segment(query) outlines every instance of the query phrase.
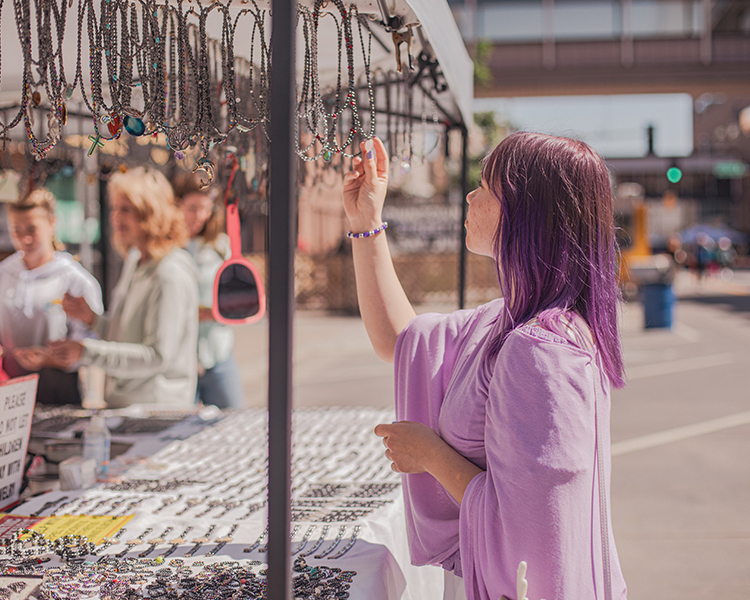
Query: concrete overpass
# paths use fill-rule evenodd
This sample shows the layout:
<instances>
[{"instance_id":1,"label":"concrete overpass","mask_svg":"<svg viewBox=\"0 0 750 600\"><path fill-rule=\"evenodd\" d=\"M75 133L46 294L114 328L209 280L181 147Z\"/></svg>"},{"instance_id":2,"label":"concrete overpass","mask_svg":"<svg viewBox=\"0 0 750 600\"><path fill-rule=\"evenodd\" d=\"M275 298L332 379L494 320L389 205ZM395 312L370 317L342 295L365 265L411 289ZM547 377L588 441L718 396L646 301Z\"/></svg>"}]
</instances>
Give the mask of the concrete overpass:
<instances>
[{"instance_id":1,"label":"concrete overpass","mask_svg":"<svg viewBox=\"0 0 750 600\"><path fill-rule=\"evenodd\" d=\"M589 2L592 23L587 23L586 10L579 11L579 24L565 23L566 10L570 13L571 0L520 0L520 6L528 8L521 19L518 13L510 14L509 9L519 3L483 0L455 0L453 9L468 46L489 76L487 84L475 84L475 97L488 97L642 93L689 93L695 97L708 92L722 92L732 96L750 94L750 0L679 0L651 2L662 14L662 20L652 26L634 17L634 2L630 0L594 0ZM594 9L605 7L611 12L610 26L597 29ZM514 16L520 26L518 35L508 30ZM664 5L679 8L664 18ZM635 8L642 10L643 0Z\"/></svg>"}]
</instances>

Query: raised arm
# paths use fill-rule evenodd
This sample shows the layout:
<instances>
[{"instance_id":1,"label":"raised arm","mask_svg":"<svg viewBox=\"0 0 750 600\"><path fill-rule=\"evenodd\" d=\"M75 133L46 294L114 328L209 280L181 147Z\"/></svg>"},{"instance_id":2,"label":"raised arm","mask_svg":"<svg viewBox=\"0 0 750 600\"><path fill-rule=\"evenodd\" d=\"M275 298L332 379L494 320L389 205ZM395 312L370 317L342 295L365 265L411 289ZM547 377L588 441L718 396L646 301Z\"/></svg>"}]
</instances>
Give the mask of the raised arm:
<instances>
[{"instance_id":1,"label":"raised arm","mask_svg":"<svg viewBox=\"0 0 750 600\"><path fill-rule=\"evenodd\" d=\"M359 307L367 332L377 356L385 362L393 362L396 339L415 313L396 274L386 239L386 230L372 236L353 239L353 256ZM376 137L371 141L361 143L363 159L354 158L354 170L344 176L344 206L352 231L357 233L375 230L382 225L382 211L388 184L388 156L382 141Z\"/></svg>"}]
</instances>

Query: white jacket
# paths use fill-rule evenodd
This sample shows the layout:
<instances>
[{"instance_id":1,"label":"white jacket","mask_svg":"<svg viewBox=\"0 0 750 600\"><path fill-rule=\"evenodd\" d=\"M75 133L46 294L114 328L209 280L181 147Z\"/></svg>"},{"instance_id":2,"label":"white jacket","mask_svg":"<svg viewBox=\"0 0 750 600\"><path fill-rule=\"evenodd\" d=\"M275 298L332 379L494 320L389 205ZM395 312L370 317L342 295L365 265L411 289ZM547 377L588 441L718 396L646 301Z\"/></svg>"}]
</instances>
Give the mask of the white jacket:
<instances>
[{"instance_id":1,"label":"white jacket","mask_svg":"<svg viewBox=\"0 0 750 600\"><path fill-rule=\"evenodd\" d=\"M5 350L33 346L45 346L48 341L67 339L80 340L92 334L84 323L67 317L60 303L64 294L68 292L76 296L82 296L97 315L102 313L101 290L97 280L66 252L55 252L51 261L30 271L23 261L23 252L17 252L0 263L0 344ZM15 377L26 373L8 354L4 363L8 374Z\"/></svg>"},{"instance_id":2,"label":"white jacket","mask_svg":"<svg viewBox=\"0 0 750 600\"><path fill-rule=\"evenodd\" d=\"M190 408L195 402L197 378L196 348L198 332L198 278L194 262L187 252L177 248L160 260L139 265L140 253L132 249L125 262L120 278L115 288L111 307L107 314L97 319L95 327L102 340L88 339L84 341L83 364L92 364L101 367L108 377L105 397L108 407L121 407L137 404L161 405L158 408Z\"/></svg>"}]
</instances>

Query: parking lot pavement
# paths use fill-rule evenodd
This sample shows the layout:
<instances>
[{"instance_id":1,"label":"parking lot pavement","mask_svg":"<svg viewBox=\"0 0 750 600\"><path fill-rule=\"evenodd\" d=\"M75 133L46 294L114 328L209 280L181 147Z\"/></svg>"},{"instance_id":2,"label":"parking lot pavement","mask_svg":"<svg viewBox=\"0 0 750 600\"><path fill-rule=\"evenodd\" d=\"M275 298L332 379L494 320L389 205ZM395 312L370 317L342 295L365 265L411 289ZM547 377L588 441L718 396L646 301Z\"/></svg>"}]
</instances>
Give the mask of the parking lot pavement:
<instances>
[{"instance_id":1,"label":"parking lot pavement","mask_svg":"<svg viewBox=\"0 0 750 600\"><path fill-rule=\"evenodd\" d=\"M736 281L731 288L713 281L695 290L685 290L675 308L675 323L672 331L642 329L642 308L637 303L626 306L623 317L623 344L628 375L628 387L613 392L612 409L613 468L612 489L612 517L621 561L628 586L630 599L690 600L716 596L725 599L747 600L750 595L750 464L746 458L750 453L750 297L739 294Z\"/></svg>"},{"instance_id":2,"label":"parking lot pavement","mask_svg":"<svg viewBox=\"0 0 750 600\"><path fill-rule=\"evenodd\" d=\"M740 272L730 280L692 281L682 274L674 286L680 297L674 309L674 327L670 330L644 330L642 306L636 301L625 304L622 314L623 347L628 377L627 387L613 392L612 409L613 467L612 490L612 519L630 600L701 600L713 596L728 600L750 600L750 324L750 274ZM391 366L378 361L371 348L360 318L300 312L295 317L294 406L357 405L387 407L393 403ZM243 375L248 405L265 407L267 390L267 320L259 324L237 329L236 351Z\"/></svg>"}]
</instances>

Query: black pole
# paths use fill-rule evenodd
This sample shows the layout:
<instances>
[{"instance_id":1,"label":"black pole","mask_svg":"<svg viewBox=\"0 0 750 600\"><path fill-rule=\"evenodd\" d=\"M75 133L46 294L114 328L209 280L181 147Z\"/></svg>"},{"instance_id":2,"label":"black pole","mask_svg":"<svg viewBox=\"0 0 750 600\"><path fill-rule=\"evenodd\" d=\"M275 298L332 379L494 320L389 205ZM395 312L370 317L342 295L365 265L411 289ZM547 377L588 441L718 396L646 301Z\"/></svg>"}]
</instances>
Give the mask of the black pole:
<instances>
[{"instance_id":1,"label":"black pole","mask_svg":"<svg viewBox=\"0 0 750 600\"><path fill-rule=\"evenodd\" d=\"M468 131L465 125L460 128L462 138L461 161L461 212L460 229L461 233L459 263L459 288L458 293L459 299L459 309L463 309L465 305L466 265L467 254L466 243L466 229L464 225L467 214L467 208L466 197L468 194L468 158L467 154L468 148Z\"/></svg>"},{"instance_id":2,"label":"black pole","mask_svg":"<svg viewBox=\"0 0 750 600\"><path fill-rule=\"evenodd\" d=\"M655 128L651 124L647 128L647 156L655 156L654 145L654 134Z\"/></svg>"},{"instance_id":3,"label":"black pole","mask_svg":"<svg viewBox=\"0 0 750 600\"><path fill-rule=\"evenodd\" d=\"M100 235L97 245L100 252L101 260L101 278L100 282L103 293L103 303L105 308L109 307L111 292L109 281L109 274L111 250L109 215L109 210L107 198L107 185L104 177L99 177L97 190L98 194ZM101 168L104 175L104 170L101 166Z\"/></svg>"},{"instance_id":4,"label":"black pole","mask_svg":"<svg viewBox=\"0 0 750 600\"><path fill-rule=\"evenodd\" d=\"M296 163L294 156L295 29L296 0L272 0L272 54L270 130L269 274L268 312L269 316L269 403L268 519L267 600L289 600L291 596L291 567L289 534L290 520L291 464L292 352L292 340L294 305L294 259L297 188Z\"/></svg>"}]
</instances>

